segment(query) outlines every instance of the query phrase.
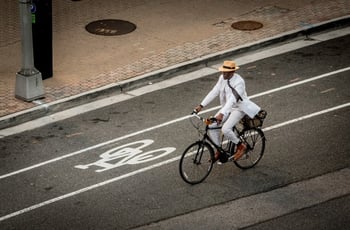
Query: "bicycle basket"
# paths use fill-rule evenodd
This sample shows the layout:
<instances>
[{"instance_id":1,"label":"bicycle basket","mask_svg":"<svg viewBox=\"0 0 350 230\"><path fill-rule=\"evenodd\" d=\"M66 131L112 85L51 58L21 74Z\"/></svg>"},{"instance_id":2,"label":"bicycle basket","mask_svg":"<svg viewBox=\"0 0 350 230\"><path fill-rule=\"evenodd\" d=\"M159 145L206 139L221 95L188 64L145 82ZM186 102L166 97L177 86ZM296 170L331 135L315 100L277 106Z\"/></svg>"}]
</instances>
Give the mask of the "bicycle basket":
<instances>
[{"instance_id":1,"label":"bicycle basket","mask_svg":"<svg viewBox=\"0 0 350 230\"><path fill-rule=\"evenodd\" d=\"M203 133L205 130L205 123L201 120L194 116L191 116L189 119L190 122L194 128L198 130L199 133Z\"/></svg>"},{"instance_id":2,"label":"bicycle basket","mask_svg":"<svg viewBox=\"0 0 350 230\"><path fill-rule=\"evenodd\" d=\"M266 119L267 113L265 110L260 110L257 115L253 118L251 118L247 115L245 115L242 119L242 121L244 125L244 127L249 128L255 128L262 127L265 117Z\"/></svg>"}]
</instances>

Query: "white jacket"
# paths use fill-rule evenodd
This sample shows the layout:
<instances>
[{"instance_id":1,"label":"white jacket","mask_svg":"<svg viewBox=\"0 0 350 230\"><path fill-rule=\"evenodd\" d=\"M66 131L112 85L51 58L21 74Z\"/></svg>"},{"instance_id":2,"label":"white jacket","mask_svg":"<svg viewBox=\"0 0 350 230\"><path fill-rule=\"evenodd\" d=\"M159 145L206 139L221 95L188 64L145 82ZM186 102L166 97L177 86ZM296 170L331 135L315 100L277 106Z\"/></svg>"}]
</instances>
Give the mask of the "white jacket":
<instances>
[{"instance_id":1,"label":"white jacket","mask_svg":"<svg viewBox=\"0 0 350 230\"><path fill-rule=\"evenodd\" d=\"M245 87L245 83L242 77L235 73L229 81L230 85L234 88L241 97L242 101L237 102L237 101L231 89L228 84L227 80L223 79L223 75L220 76L218 81L213 88L203 100L201 103L202 106L206 106L214 99L219 95L221 108L219 112L226 116L230 113L233 108L238 108L252 118L260 111L260 107L254 103L250 101L247 95Z\"/></svg>"}]
</instances>

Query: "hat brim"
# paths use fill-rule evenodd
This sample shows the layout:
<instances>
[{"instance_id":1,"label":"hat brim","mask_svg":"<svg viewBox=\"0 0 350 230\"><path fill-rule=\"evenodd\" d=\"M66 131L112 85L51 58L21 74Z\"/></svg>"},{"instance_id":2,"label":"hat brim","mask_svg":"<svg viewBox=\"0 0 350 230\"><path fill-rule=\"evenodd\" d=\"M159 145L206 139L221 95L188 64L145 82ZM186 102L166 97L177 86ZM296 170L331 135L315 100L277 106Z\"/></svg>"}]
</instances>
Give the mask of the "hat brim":
<instances>
[{"instance_id":1,"label":"hat brim","mask_svg":"<svg viewBox=\"0 0 350 230\"><path fill-rule=\"evenodd\" d=\"M222 72L232 72L237 70L241 67L237 66L236 65L235 69L230 69L222 67L219 67L219 71Z\"/></svg>"}]
</instances>

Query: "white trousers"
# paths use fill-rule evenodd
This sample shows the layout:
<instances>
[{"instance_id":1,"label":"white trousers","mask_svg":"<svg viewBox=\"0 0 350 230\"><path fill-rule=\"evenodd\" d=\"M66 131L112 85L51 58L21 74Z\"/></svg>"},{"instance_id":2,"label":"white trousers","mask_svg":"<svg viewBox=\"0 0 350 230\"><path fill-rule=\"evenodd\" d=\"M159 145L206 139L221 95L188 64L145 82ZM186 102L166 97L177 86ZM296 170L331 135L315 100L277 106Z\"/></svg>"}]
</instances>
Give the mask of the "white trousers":
<instances>
[{"instance_id":1,"label":"white trousers","mask_svg":"<svg viewBox=\"0 0 350 230\"><path fill-rule=\"evenodd\" d=\"M233 127L242 119L245 114L244 112L237 108L234 108L228 116L224 116L223 121L222 120L223 125L221 129L213 129L209 130L209 134L215 144L220 145L220 136L222 130L223 135L229 140L237 144L239 143L239 139L233 131ZM221 124L219 125L216 123L210 124L210 128L213 128L221 126Z\"/></svg>"}]
</instances>

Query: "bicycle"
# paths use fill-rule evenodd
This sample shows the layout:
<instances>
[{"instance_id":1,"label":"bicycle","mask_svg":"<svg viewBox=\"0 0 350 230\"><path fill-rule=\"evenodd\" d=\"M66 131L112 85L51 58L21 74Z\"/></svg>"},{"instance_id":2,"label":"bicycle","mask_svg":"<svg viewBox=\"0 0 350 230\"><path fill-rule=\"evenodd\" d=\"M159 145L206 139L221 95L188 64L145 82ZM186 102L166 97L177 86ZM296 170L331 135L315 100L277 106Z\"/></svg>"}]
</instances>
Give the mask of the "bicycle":
<instances>
[{"instance_id":1,"label":"bicycle","mask_svg":"<svg viewBox=\"0 0 350 230\"><path fill-rule=\"evenodd\" d=\"M212 129L221 129L221 127L208 127L211 123L216 122L216 118L208 118L206 119L201 117L194 111L190 119L193 126L197 129L199 136L203 136L198 140L187 147L180 158L179 167L180 174L183 180L188 183L194 185L202 182L207 178L211 171L215 162L214 152L214 148L220 152L220 161L233 161L236 166L242 169L248 169L254 167L261 159L264 153L266 139L264 133L261 128L263 121L266 116L266 111L261 110L255 118L251 119L249 117L245 116L233 129L239 139L247 145L247 149L242 157L235 161L233 160L237 145L230 141L225 141L222 137L221 146L216 145L207 132ZM205 124L205 129L201 130L201 124ZM243 126L243 128L236 127L239 125ZM197 119L198 122L194 121L193 118Z\"/></svg>"}]
</instances>

